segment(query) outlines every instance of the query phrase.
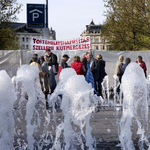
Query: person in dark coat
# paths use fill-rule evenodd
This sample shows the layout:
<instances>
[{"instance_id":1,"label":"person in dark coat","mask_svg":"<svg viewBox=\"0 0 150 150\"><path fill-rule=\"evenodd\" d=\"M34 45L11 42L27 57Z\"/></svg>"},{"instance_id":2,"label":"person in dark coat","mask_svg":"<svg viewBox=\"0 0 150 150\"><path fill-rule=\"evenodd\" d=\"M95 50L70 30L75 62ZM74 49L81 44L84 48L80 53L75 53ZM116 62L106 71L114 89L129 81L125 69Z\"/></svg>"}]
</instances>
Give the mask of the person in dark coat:
<instances>
[{"instance_id":1,"label":"person in dark coat","mask_svg":"<svg viewBox=\"0 0 150 150\"><path fill-rule=\"evenodd\" d=\"M126 58L125 61L125 63L122 67L123 73L123 75L125 71L127 66L128 66L131 61L131 59L130 58Z\"/></svg>"},{"instance_id":2,"label":"person in dark coat","mask_svg":"<svg viewBox=\"0 0 150 150\"><path fill-rule=\"evenodd\" d=\"M98 96L102 96L102 88L101 83L102 83L105 76L107 75L105 71L105 62L102 57L103 56L99 54L97 55L96 56L96 57L98 61L98 65L97 65L99 77L97 81L98 87L98 88L97 92Z\"/></svg>"},{"instance_id":3,"label":"person in dark coat","mask_svg":"<svg viewBox=\"0 0 150 150\"><path fill-rule=\"evenodd\" d=\"M43 91L47 98L47 94L48 94L50 90L49 77L49 65L48 67L49 59L49 58L46 54L44 57L45 62L44 60L44 63L42 65L42 72L44 73L43 82L44 80L43 85L43 89L44 87Z\"/></svg>"},{"instance_id":4,"label":"person in dark coat","mask_svg":"<svg viewBox=\"0 0 150 150\"><path fill-rule=\"evenodd\" d=\"M42 65L45 61L44 56L40 56L40 63L41 67Z\"/></svg>"},{"instance_id":5,"label":"person in dark coat","mask_svg":"<svg viewBox=\"0 0 150 150\"><path fill-rule=\"evenodd\" d=\"M91 54L90 52L87 56L88 60L88 65L89 63L90 67L89 71L91 71L93 75L94 81L95 86L94 84L94 86L97 92L97 86L96 82L99 78L98 69L97 67L98 63L97 59L93 58L92 52Z\"/></svg>"},{"instance_id":6,"label":"person in dark coat","mask_svg":"<svg viewBox=\"0 0 150 150\"><path fill-rule=\"evenodd\" d=\"M66 54L65 55L64 53L63 58L61 62L61 67L62 69L70 67L67 63L67 62L70 57Z\"/></svg>"},{"instance_id":7,"label":"person in dark coat","mask_svg":"<svg viewBox=\"0 0 150 150\"><path fill-rule=\"evenodd\" d=\"M52 68L50 68L48 64L49 62L49 58L46 54L44 57L45 61L42 66L42 70L45 75L44 78L44 93L48 94L49 92L52 93L53 93L54 90L56 86L56 82L54 73L53 72Z\"/></svg>"},{"instance_id":8,"label":"person in dark coat","mask_svg":"<svg viewBox=\"0 0 150 150\"><path fill-rule=\"evenodd\" d=\"M88 60L87 62L87 56L89 53L90 52L86 52L81 61L82 62L84 66L86 71L85 70L84 75L85 77L88 69L87 64Z\"/></svg>"},{"instance_id":9,"label":"person in dark coat","mask_svg":"<svg viewBox=\"0 0 150 150\"><path fill-rule=\"evenodd\" d=\"M52 67L54 75L55 73L55 76L58 72L58 67L57 56L53 53L52 53L50 49L46 49L46 54L47 54L49 58L49 62L48 65Z\"/></svg>"},{"instance_id":10,"label":"person in dark coat","mask_svg":"<svg viewBox=\"0 0 150 150\"><path fill-rule=\"evenodd\" d=\"M37 57L38 58L38 54L36 53L32 55L34 56L32 57ZM33 61L32 58L29 62L29 66ZM38 63L38 64L42 65L40 63L40 59L38 59Z\"/></svg>"}]
</instances>

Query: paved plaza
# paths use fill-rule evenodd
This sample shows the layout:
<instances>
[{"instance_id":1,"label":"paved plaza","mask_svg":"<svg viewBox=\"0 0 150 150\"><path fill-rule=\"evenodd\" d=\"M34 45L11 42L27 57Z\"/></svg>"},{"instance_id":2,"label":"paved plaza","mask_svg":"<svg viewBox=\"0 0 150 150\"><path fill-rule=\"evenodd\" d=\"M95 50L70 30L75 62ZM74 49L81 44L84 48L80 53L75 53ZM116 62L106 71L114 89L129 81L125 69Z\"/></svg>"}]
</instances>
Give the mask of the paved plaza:
<instances>
[{"instance_id":1,"label":"paved plaza","mask_svg":"<svg viewBox=\"0 0 150 150\"><path fill-rule=\"evenodd\" d=\"M119 140L118 134L120 131L120 124L119 126L120 119L122 115L122 111L118 111L118 112L113 108L104 108L107 110L102 110L98 111L95 113L93 113L90 121L90 125L91 125L93 129L92 132L92 136L95 140L95 142L93 146L97 150L119 150L122 149L118 146L115 146L120 143ZM56 114L55 122L53 121L54 119L54 117L50 111L46 110L50 115L51 123L46 127L53 137L55 138L56 134L55 132L56 130L56 126L61 123L61 122L63 119L62 113L60 109L57 109L58 112ZM139 135L136 134L137 130L137 126L135 123L135 121L133 121L133 124L131 128L132 130L132 139L134 142L136 148L137 145L137 143ZM21 130L22 133L25 132L25 123L22 122L21 126L20 127L18 126L17 128L21 128L22 132ZM47 147L43 148L43 150L47 150L51 147L53 143L49 143L51 144ZM24 134L19 134L24 136L20 137L22 139L26 137L26 135ZM39 132L43 130L43 127L40 127ZM150 121L149 124L149 131L148 135L150 132ZM16 141L14 144L15 146L18 145ZM149 122L150 120L150 110L149 112ZM78 150L80 150L79 147ZM135 149L139 150L138 149L138 148ZM43 117L42 115L41 118Z\"/></svg>"}]
</instances>

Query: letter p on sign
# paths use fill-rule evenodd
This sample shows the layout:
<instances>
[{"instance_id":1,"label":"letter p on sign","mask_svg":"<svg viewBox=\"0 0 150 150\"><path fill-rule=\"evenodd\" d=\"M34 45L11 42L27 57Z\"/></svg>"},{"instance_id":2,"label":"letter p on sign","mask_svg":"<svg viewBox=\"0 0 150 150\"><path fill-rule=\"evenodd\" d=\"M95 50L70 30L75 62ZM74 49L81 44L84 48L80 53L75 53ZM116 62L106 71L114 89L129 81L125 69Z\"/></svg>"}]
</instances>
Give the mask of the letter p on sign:
<instances>
[{"instance_id":1,"label":"letter p on sign","mask_svg":"<svg viewBox=\"0 0 150 150\"><path fill-rule=\"evenodd\" d=\"M35 21L35 18L39 18L39 13L32 13L32 21Z\"/></svg>"}]
</instances>

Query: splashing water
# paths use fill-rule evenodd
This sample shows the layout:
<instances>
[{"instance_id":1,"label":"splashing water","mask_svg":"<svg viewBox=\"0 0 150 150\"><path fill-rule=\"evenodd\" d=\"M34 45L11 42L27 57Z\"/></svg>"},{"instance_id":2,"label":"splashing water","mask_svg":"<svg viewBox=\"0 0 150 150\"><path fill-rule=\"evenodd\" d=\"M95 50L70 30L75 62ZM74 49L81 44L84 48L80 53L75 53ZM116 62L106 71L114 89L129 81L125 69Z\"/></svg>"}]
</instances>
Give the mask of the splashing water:
<instances>
[{"instance_id":1,"label":"splashing water","mask_svg":"<svg viewBox=\"0 0 150 150\"><path fill-rule=\"evenodd\" d=\"M37 145L37 140L42 145L37 147L39 150L43 148L44 144L50 142L42 136L47 136L46 133L51 122L50 116L45 109L45 99L40 86L38 73L40 72L36 66L23 65L18 71L16 77L11 80L5 71L0 71L0 123L0 141L1 149L12 149L14 138L14 127L17 135L21 135L21 131L25 133L27 137L27 146L21 147L18 149L35 149L34 144ZM49 99L49 103L52 103L54 110L55 110L54 106L59 94L62 94L62 100L61 107L63 115L61 122L56 129L56 136L55 141L53 141L53 149L59 150L63 149L72 150L78 149L78 147L83 150L85 149L85 145L90 150L92 150L94 141L91 134L92 128L90 125L91 116L98 104L103 102L101 98L100 100L93 92L92 86L86 82L83 76L79 75L71 68L67 68L62 70L58 84L54 92ZM134 119L137 124L139 139L138 144L140 150L144 149L144 146L150 147L147 137L148 127L148 108L147 95L150 95L146 88L150 89L150 83L148 78L147 84L143 71L139 65L135 63L131 63L126 69L122 79L122 89L124 98L123 101L123 114L120 123L120 129L121 129L119 137L121 144L122 150L133 150L135 149L132 138L132 123ZM23 131L21 127L14 126L16 122L21 124L25 123L26 129ZM104 84L105 90L108 90L108 78L106 78ZM21 138L16 141L21 146ZM38 128L40 128L41 132L37 132ZM63 142L59 139L63 136ZM110 133L110 128L106 130ZM115 88L118 88L117 82ZM119 111L116 107L117 112Z\"/></svg>"},{"instance_id":2,"label":"splashing water","mask_svg":"<svg viewBox=\"0 0 150 150\"><path fill-rule=\"evenodd\" d=\"M44 94L42 93L41 86L39 80L39 70L37 66L31 65L33 66L28 65L24 65L20 67L17 72L17 76L14 79L14 80L16 87L16 92L18 95L19 96L16 102L16 104L21 110L22 112L22 103L24 108L25 107L26 116L25 117L26 127L27 137L28 149L34 149L34 144L37 145L39 145L35 142L39 139L42 139L42 133L39 133L38 131L38 127L44 128L41 126L45 126L43 124L46 119L45 117L47 116L45 112L45 104ZM23 113L23 111L21 114L22 117ZM35 138L37 138L38 139L36 141ZM42 118L44 121L41 121ZM37 148L40 149L40 147ZM19 85L19 89L18 87ZM25 98L26 96L26 100Z\"/></svg>"},{"instance_id":3,"label":"splashing water","mask_svg":"<svg viewBox=\"0 0 150 150\"><path fill-rule=\"evenodd\" d=\"M116 75L113 76L114 80L114 89L113 87L114 91L114 104L118 104L117 103L119 99L118 89L120 84L119 77Z\"/></svg>"},{"instance_id":4,"label":"splashing water","mask_svg":"<svg viewBox=\"0 0 150 150\"><path fill-rule=\"evenodd\" d=\"M109 90L109 77L107 76L105 76L102 83L102 93L104 101L103 105L107 104L105 105L110 106L109 99L110 95Z\"/></svg>"},{"instance_id":5,"label":"splashing water","mask_svg":"<svg viewBox=\"0 0 150 150\"><path fill-rule=\"evenodd\" d=\"M92 144L94 143L93 137L92 139L91 133L92 129L90 125L90 120L92 112L94 112L98 102L94 100L96 96L95 96L91 85L86 82L84 76L78 75L77 76L73 69L69 68L65 69L63 69L60 75L60 83L57 84L56 91L55 90L51 97L52 98L51 100L59 94L61 93L63 96L61 107L64 116L64 120L58 127L56 135L58 135L55 139L55 144L52 149L57 149L61 145L59 140L58 140L62 129L63 131L64 137L65 149L76 149L76 146L79 145L81 146L81 149L84 149L83 139L84 140L86 141L86 145L90 150L94 149L93 148ZM85 134L83 129L85 126ZM76 131L76 128L78 128L78 131Z\"/></svg>"},{"instance_id":6,"label":"splashing water","mask_svg":"<svg viewBox=\"0 0 150 150\"><path fill-rule=\"evenodd\" d=\"M66 68L67 69L63 69L61 72L60 77L59 75L59 80L58 84L55 89L55 91L50 97L48 100L49 105L51 106L52 104L53 110L53 114L55 118L55 112L56 112L55 108L55 104L57 100L58 96L58 95L62 95L63 94L64 86L69 77L74 76L72 75L77 75L74 69Z\"/></svg>"},{"instance_id":7,"label":"splashing water","mask_svg":"<svg viewBox=\"0 0 150 150\"><path fill-rule=\"evenodd\" d=\"M14 136L14 127L13 110L13 105L16 99L16 96L14 88L10 78L6 72L7 71L0 71L0 84L1 82L0 91L0 149L5 150L11 150L13 146Z\"/></svg>"},{"instance_id":8,"label":"splashing water","mask_svg":"<svg viewBox=\"0 0 150 150\"><path fill-rule=\"evenodd\" d=\"M145 76L143 71L141 67L138 64L134 63L130 63L126 69L126 70L122 78L122 89L124 98L123 101L123 113L121 118L120 125L121 131L119 137L121 144L122 149L125 150L133 150L135 149L133 144L132 137L132 133L131 129L132 125L132 121L134 118L136 122L138 127L137 134L139 134L139 140L138 144L140 149L142 150L144 148L143 143L144 145L144 141L146 145L149 146L149 143L147 139L146 133L147 133L148 113L147 93L147 89Z\"/></svg>"}]
</instances>

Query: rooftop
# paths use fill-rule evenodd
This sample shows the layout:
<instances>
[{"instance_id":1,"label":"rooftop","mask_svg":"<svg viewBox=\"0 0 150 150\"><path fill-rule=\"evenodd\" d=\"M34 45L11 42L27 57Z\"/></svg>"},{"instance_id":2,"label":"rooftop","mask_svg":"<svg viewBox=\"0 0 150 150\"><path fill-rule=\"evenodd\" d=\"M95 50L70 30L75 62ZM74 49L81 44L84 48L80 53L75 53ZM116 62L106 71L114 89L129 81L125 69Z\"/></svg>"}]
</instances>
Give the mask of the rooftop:
<instances>
[{"instance_id":1,"label":"rooftop","mask_svg":"<svg viewBox=\"0 0 150 150\"><path fill-rule=\"evenodd\" d=\"M90 24L91 25L86 25L86 31L93 32L93 31L100 32L101 28L101 25L95 25L94 21L92 20Z\"/></svg>"}]
</instances>

